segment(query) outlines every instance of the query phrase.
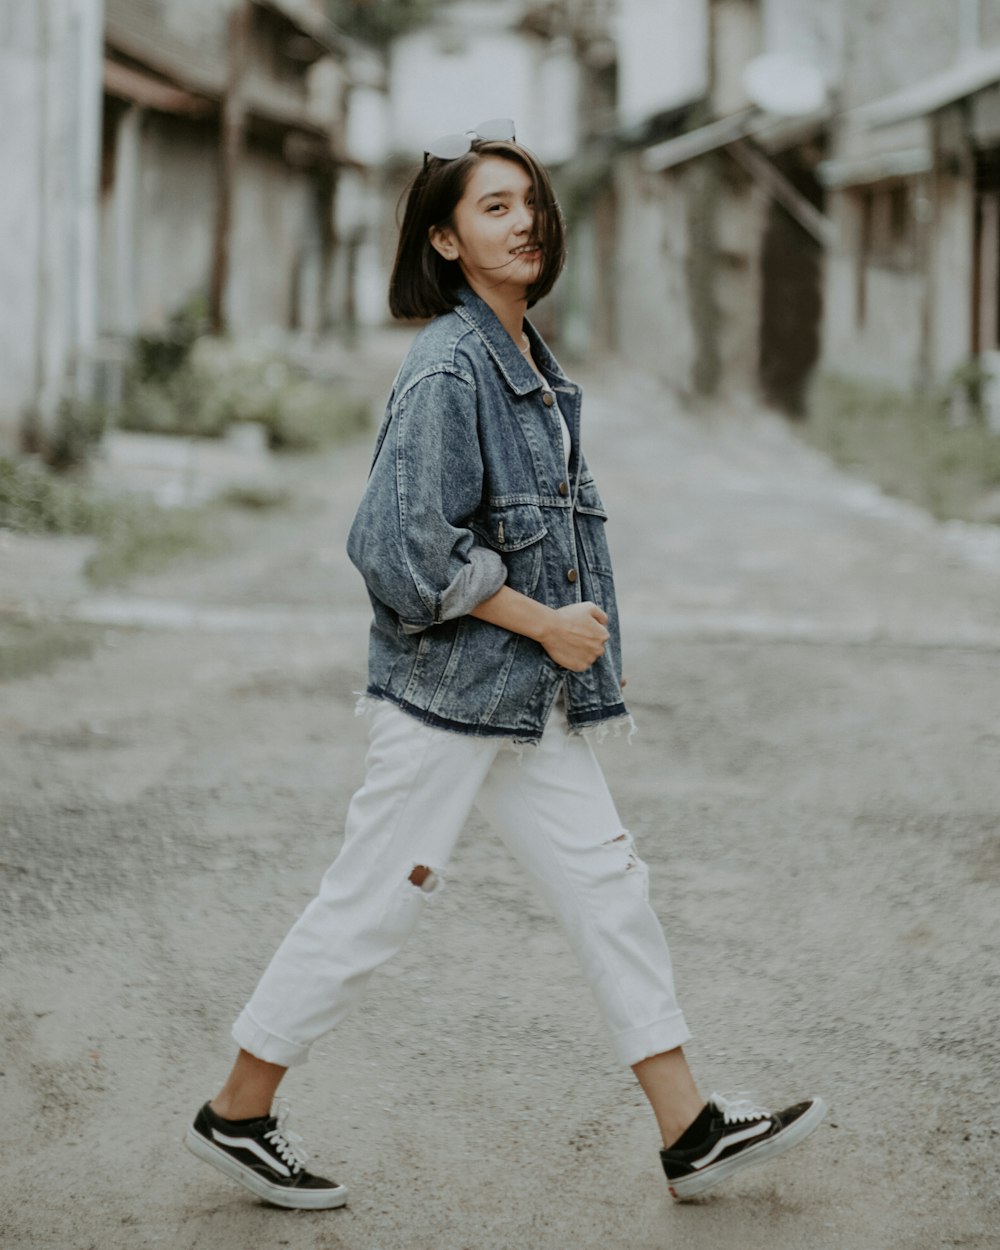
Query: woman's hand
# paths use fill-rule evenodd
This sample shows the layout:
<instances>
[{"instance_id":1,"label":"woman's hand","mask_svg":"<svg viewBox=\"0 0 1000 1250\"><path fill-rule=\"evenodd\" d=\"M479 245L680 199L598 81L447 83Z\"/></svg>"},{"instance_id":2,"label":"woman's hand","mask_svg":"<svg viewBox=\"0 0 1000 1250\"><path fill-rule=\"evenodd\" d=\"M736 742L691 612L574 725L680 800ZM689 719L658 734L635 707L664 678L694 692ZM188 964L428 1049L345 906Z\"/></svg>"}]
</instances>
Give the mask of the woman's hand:
<instances>
[{"instance_id":1,"label":"woman's hand","mask_svg":"<svg viewBox=\"0 0 1000 1250\"><path fill-rule=\"evenodd\" d=\"M594 603L587 601L561 607L550 612L546 626L537 636L537 640L555 663L574 672L581 672L589 668L605 652L605 645L610 636L606 626L608 615Z\"/></svg>"},{"instance_id":2,"label":"woman's hand","mask_svg":"<svg viewBox=\"0 0 1000 1250\"><path fill-rule=\"evenodd\" d=\"M503 585L498 592L472 609L470 615L537 641L557 665L575 672L587 670L604 652L606 643L610 636L606 626L608 615L594 603L587 601L553 609Z\"/></svg>"}]
</instances>

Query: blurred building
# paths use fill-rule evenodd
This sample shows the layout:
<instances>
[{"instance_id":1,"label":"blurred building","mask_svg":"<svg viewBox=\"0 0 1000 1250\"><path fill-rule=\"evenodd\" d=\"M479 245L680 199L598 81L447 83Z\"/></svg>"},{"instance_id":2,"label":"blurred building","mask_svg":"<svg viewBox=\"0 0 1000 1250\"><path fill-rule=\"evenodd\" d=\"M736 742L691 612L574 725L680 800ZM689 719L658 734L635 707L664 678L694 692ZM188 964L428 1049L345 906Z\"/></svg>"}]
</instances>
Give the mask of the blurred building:
<instances>
[{"instance_id":1,"label":"blurred building","mask_svg":"<svg viewBox=\"0 0 1000 1250\"><path fill-rule=\"evenodd\" d=\"M903 384L942 383L956 367L977 356L995 374L1000 338L1000 0L923 0L918 10L901 0L890 0L876 7L849 0L845 7L845 54L840 86L841 111L831 126L828 160L819 168L839 235L828 255L823 361L840 371Z\"/></svg>"},{"instance_id":2,"label":"blurred building","mask_svg":"<svg viewBox=\"0 0 1000 1250\"><path fill-rule=\"evenodd\" d=\"M904 386L942 382L973 356L997 373L1000 318L1000 0L881 0L620 0L618 94L622 133L645 117L674 115L675 135L617 158L620 300L616 321L621 349L692 394L727 385L758 388L770 401L798 414L813 366ZM828 87L828 106L796 120L762 108L747 90L746 67L777 53L819 73Z\"/></svg>"},{"instance_id":3,"label":"blurred building","mask_svg":"<svg viewBox=\"0 0 1000 1250\"><path fill-rule=\"evenodd\" d=\"M841 54L837 0L620 0L619 103L623 148L615 163L619 219L618 347L639 364L660 374L684 394L708 394L724 386L762 390L770 400L792 412L801 411L806 381L820 353L823 245L830 234L817 168L825 153L828 106L819 100L793 118L761 108L748 89L744 71L762 56L784 55L822 82L837 81ZM668 134L658 142L629 142L629 131L656 118Z\"/></svg>"},{"instance_id":4,"label":"blurred building","mask_svg":"<svg viewBox=\"0 0 1000 1250\"><path fill-rule=\"evenodd\" d=\"M162 332L177 313L197 307L215 328L241 334L273 327L319 331L335 317L331 289L337 249L334 215L336 176L343 164L347 77L344 47L327 21L320 0L44 0L33 6L2 0L0 104L17 125L5 124L1 151L6 192L0 205L7 229L0 232L0 268L7 297L0 315L0 425L10 442L23 424L50 427L61 400L114 399L130 341L138 334Z\"/></svg>"},{"instance_id":5,"label":"blurred building","mask_svg":"<svg viewBox=\"0 0 1000 1250\"><path fill-rule=\"evenodd\" d=\"M0 156L3 193L0 197L0 446L13 447L20 429L42 416L53 417L65 395L88 391L98 330L97 287L97 190L100 145L102 0L0 0Z\"/></svg>"}]
</instances>

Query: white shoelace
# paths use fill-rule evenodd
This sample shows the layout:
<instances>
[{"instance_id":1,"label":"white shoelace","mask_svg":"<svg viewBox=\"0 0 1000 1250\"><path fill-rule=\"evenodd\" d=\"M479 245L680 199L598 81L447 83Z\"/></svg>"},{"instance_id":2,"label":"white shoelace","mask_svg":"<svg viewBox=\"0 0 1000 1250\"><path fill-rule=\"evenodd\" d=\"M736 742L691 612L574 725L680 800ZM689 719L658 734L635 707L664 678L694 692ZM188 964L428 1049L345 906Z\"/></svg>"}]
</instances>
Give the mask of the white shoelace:
<instances>
[{"instance_id":1,"label":"white shoelace","mask_svg":"<svg viewBox=\"0 0 1000 1250\"><path fill-rule=\"evenodd\" d=\"M308 1155L302 1147L302 1139L299 1134L289 1131L286 1127L286 1122L290 1112L290 1104L284 1100L278 1100L275 1104L277 1122L275 1128L264 1134L264 1138L272 1144L281 1159L290 1166L294 1174L302 1171L308 1159Z\"/></svg>"},{"instance_id":2,"label":"white shoelace","mask_svg":"<svg viewBox=\"0 0 1000 1250\"><path fill-rule=\"evenodd\" d=\"M723 1113L724 1119L727 1124L745 1123L751 1121L770 1117L771 1111L756 1104L750 1096L744 1093L726 1096L714 1092L709 1101Z\"/></svg>"}]
</instances>

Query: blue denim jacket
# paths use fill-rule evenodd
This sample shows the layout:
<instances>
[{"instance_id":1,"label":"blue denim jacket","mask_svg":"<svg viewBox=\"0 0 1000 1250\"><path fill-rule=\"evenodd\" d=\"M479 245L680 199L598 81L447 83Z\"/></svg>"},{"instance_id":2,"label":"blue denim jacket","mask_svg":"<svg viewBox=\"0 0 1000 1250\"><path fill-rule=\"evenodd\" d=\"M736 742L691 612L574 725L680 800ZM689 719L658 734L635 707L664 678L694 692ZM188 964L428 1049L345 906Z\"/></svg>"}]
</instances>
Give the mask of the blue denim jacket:
<instances>
[{"instance_id":1,"label":"blue denim jacket","mask_svg":"<svg viewBox=\"0 0 1000 1250\"><path fill-rule=\"evenodd\" d=\"M348 538L348 555L364 577L374 609L370 638L368 695L393 702L427 723L458 732L537 741L561 688L571 729L577 730L629 715L621 697L620 639L611 564L605 535L606 511L580 449L580 388L567 379L533 327L527 326L533 354L557 398L558 409L489 306L466 287L453 311L435 318L419 332L397 376L377 438L369 481ZM604 657L580 674L559 667L537 642L467 615L504 584L553 607L591 599L608 613L610 637ZM572 450L567 471L559 409L569 426Z\"/></svg>"}]
</instances>

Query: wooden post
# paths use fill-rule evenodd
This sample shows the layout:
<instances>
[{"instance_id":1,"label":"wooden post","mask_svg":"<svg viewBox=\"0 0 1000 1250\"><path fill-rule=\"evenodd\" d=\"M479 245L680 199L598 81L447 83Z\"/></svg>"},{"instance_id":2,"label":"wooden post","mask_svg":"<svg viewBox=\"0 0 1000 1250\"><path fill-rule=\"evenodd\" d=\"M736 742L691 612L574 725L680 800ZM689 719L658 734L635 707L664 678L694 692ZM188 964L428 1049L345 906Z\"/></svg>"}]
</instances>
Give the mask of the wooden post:
<instances>
[{"instance_id":1,"label":"wooden post","mask_svg":"<svg viewBox=\"0 0 1000 1250\"><path fill-rule=\"evenodd\" d=\"M209 311L212 333L223 334L227 328L226 301L230 263L230 245L238 169L244 142L245 126L245 104L243 98L243 80L246 68L252 12L249 0L244 0L233 10L230 20L229 61L227 81L221 112L219 181L214 239Z\"/></svg>"}]
</instances>

